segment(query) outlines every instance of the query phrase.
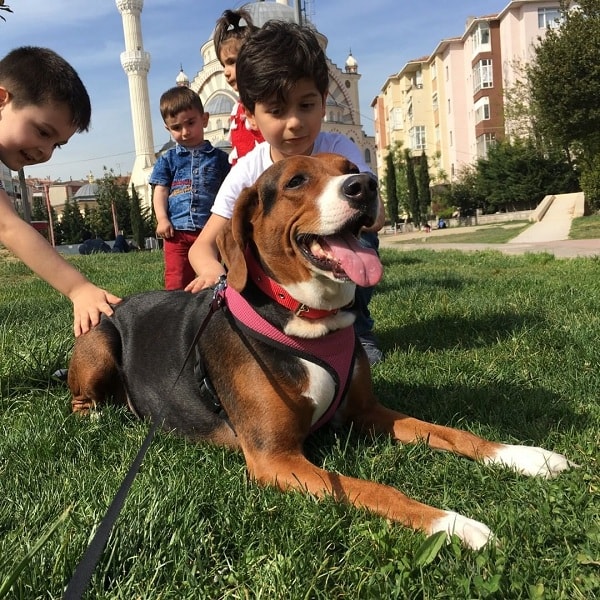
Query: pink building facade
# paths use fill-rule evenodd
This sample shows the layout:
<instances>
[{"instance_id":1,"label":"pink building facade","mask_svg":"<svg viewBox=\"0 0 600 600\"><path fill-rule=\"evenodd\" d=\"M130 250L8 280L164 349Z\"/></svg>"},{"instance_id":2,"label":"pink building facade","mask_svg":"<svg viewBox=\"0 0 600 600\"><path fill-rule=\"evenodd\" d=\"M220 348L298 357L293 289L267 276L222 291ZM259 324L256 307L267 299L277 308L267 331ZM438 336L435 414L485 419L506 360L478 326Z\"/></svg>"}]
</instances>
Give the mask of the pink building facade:
<instances>
[{"instance_id":1,"label":"pink building facade","mask_svg":"<svg viewBox=\"0 0 600 600\"><path fill-rule=\"evenodd\" d=\"M550 28L556 26L560 18L559 0L513 0L498 13L477 17L468 17L463 35L442 39L429 55L410 61L397 73L389 77L373 102L378 171L381 178L385 173L385 157L390 147L398 142L415 156L425 152L429 159L433 183L452 182L461 170L486 154L491 144L508 136L524 135L526 124L512 120L514 116L506 117L506 96L524 77L523 67L534 57L534 47Z\"/></svg>"}]
</instances>

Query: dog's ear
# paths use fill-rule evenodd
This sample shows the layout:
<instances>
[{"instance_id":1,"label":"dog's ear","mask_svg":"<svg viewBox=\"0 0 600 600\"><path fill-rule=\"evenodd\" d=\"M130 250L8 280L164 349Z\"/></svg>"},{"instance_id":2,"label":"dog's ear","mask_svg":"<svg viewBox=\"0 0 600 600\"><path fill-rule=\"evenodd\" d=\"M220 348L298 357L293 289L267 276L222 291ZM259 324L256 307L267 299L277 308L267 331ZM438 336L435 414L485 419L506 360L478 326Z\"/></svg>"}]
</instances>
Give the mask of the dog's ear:
<instances>
[{"instance_id":1,"label":"dog's ear","mask_svg":"<svg viewBox=\"0 0 600 600\"><path fill-rule=\"evenodd\" d=\"M244 254L247 245L251 239L252 231L251 217L258 202L258 191L254 185L241 193L236 203L232 217L218 238L217 243L222 259L227 268L227 284L240 293L244 288L247 280L247 269Z\"/></svg>"}]
</instances>

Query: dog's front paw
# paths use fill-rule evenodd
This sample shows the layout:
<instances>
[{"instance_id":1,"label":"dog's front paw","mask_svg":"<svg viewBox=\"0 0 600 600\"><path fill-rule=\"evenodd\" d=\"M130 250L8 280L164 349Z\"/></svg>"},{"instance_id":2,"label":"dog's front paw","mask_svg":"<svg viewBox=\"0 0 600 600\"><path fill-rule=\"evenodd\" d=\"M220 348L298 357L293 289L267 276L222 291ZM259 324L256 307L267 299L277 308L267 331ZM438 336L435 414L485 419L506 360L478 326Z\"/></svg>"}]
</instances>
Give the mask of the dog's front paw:
<instances>
[{"instance_id":1,"label":"dog's front paw","mask_svg":"<svg viewBox=\"0 0 600 600\"><path fill-rule=\"evenodd\" d=\"M561 472L570 468L575 468L579 466L570 461L563 455L537 447L532 447L517 445L503 445L493 456L484 458L485 464L502 464L520 473L530 476L537 476L545 478L553 478Z\"/></svg>"},{"instance_id":2,"label":"dog's front paw","mask_svg":"<svg viewBox=\"0 0 600 600\"><path fill-rule=\"evenodd\" d=\"M434 521L431 526L429 534L433 534L442 531L446 532L449 539L453 535L458 536L465 545L473 549L478 550L491 541L495 542L496 539L493 533L487 526L482 523L451 511L447 511L445 516Z\"/></svg>"}]
</instances>

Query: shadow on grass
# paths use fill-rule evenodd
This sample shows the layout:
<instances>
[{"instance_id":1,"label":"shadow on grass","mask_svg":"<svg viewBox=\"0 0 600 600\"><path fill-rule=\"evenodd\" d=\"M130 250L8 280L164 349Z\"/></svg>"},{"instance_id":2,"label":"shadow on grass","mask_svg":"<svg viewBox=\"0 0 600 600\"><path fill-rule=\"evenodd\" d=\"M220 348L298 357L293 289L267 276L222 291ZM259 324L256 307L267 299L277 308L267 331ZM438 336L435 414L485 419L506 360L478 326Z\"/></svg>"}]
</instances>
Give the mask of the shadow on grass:
<instances>
[{"instance_id":1,"label":"shadow on grass","mask_svg":"<svg viewBox=\"0 0 600 600\"><path fill-rule=\"evenodd\" d=\"M403 351L410 349L421 351L435 351L459 348L464 349L485 347L511 337L522 330L543 325L546 322L535 313L524 314L508 311L487 314L478 318L461 318L440 316L416 323L408 323L395 327L388 327L378 335L383 350L393 348Z\"/></svg>"},{"instance_id":2,"label":"shadow on grass","mask_svg":"<svg viewBox=\"0 0 600 600\"><path fill-rule=\"evenodd\" d=\"M379 399L384 405L422 420L461 429L467 429L485 437L487 432L479 433L481 427L495 429L500 437L495 441L539 445L560 424L561 430L584 430L590 426L586 415L576 412L557 394L542 387L523 386L513 383L497 383L471 386L463 384L449 385L420 384L414 385L382 381L377 381L375 389Z\"/></svg>"}]
</instances>

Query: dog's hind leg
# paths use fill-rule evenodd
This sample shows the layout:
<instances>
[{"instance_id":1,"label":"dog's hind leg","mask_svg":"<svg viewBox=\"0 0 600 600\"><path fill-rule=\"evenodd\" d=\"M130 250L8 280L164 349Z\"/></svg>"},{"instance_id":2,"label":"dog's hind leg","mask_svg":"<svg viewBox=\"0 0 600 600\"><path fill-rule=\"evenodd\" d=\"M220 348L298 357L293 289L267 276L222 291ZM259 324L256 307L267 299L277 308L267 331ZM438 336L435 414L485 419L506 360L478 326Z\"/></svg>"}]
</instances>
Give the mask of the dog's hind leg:
<instances>
[{"instance_id":1,"label":"dog's hind leg","mask_svg":"<svg viewBox=\"0 0 600 600\"><path fill-rule=\"evenodd\" d=\"M106 328L101 326L77 338L73 353L68 370L68 385L72 394L72 412L86 413L103 402L111 401L118 404L126 403L126 394L120 378L116 356L120 354L118 349L119 343L118 334L112 328Z\"/></svg>"}]
</instances>

